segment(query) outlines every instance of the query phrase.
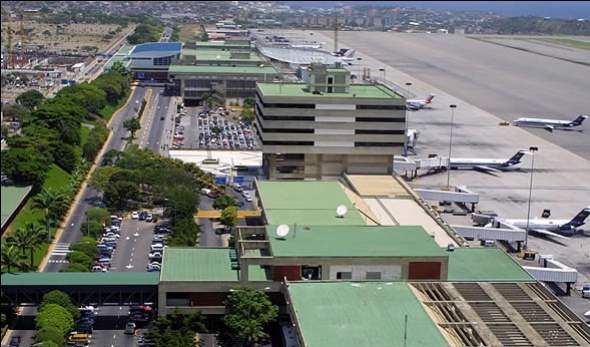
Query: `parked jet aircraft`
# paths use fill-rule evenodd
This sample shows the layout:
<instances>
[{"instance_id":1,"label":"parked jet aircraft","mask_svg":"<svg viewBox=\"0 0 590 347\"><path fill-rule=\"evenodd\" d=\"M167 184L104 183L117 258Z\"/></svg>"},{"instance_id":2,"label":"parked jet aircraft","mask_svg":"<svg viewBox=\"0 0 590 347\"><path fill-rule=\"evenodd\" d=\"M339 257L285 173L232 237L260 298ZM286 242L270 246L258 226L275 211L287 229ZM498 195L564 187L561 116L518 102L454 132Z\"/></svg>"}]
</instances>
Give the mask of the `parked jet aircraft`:
<instances>
[{"instance_id":1,"label":"parked jet aircraft","mask_svg":"<svg viewBox=\"0 0 590 347\"><path fill-rule=\"evenodd\" d=\"M506 159L478 158L450 158L449 163L449 167L452 169L473 169L482 171L486 171L499 172L502 170L520 163L520 159L528 152L525 150L520 150L510 158Z\"/></svg>"},{"instance_id":2,"label":"parked jet aircraft","mask_svg":"<svg viewBox=\"0 0 590 347\"><path fill-rule=\"evenodd\" d=\"M576 233L576 229L584 225L586 219L590 214L590 206L584 208L571 219L543 219L536 218L528 220L528 230L534 232L554 237L567 238L562 235L566 235L570 236ZM527 227L527 219L506 219L504 223L511 226L525 230Z\"/></svg>"},{"instance_id":3,"label":"parked jet aircraft","mask_svg":"<svg viewBox=\"0 0 590 347\"><path fill-rule=\"evenodd\" d=\"M551 132L555 129L569 128L578 126L582 124L584 120L588 118L588 115L582 114L575 119L571 121L559 120L554 119L534 118L519 118L513 121L513 125L518 126L541 127Z\"/></svg>"},{"instance_id":4,"label":"parked jet aircraft","mask_svg":"<svg viewBox=\"0 0 590 347\"><path fill-rule=\"evenodd\" d=\"M422 100L418 99L410 99L406 100L406 105L407 109L412 110L417 110L425 108L426 105L430 104L435 95L436 94L430 94L427 98Z\"/></svg>"}]
</instances>

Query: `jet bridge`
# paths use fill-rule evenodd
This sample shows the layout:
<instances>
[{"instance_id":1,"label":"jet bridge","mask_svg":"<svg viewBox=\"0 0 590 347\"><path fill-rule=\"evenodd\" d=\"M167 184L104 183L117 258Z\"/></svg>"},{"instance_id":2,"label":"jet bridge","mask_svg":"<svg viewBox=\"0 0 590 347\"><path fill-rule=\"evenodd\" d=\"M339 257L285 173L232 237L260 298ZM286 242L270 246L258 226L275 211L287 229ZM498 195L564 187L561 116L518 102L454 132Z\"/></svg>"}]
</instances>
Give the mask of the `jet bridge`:
<instances>
[{"instance_id":1,"label":"jet bridge","mask_svg":"<svg viewBox=\"0 0 590 347\"><path fill-rule=\"evenodd\" d=\"M449 158L447 157L433 156L429 158L416 159L412 159L407 157L394 156L393 167L394 171L401 172L403 171L405 176L414 179L417 175L417 171L420 169L425 169L429 172L438 172L446 170L449 166Z\"/></svg>"},{"instance_id":2,"label":"jet bridge","mask_svg":"<svg viewBox=\"0 0 590 347\"><path fill-rule=\"evenodd\" d=\"M538 281L549 282L566 283L567 287L566 292L568 296L571 289L571 284L577 282L578 272L576 269L567 266L558 261L554 260L552 255L539 255L539 263L541 267L522 266L526 271Z\"/></svg>"},{"instance_id":3,"label":"jet bridge","mask_svg":"<svg viewBox=\"0 0 590 347\"><path fill-rule=\"evenodd\" d=\"M454 190L452 191L429 189L413 189L417 194L425 200L437 201L442 202L452 202L460 204L465 204L469 203L473 205L471 209L472 213L475 209L475 205L479 202L479 194L472 192L465 187L453 186Z\"/></svg>"}]
</instances>

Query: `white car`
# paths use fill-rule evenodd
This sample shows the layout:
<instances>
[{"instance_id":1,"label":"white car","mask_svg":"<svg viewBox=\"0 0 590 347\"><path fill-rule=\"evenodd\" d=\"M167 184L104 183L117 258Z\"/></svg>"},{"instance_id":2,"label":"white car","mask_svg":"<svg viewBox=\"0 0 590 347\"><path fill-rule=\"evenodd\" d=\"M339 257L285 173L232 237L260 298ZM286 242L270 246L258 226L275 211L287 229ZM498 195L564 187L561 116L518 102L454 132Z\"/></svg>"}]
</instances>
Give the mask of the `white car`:
<instances>
[{"instance_id":1,"label":"white car","mask_svg":"<svg viewBox=\"0 0 590 347\"><path fill-rule=\"evenodd\" d=\"M252 201L252 196L249 194L251 193L245 192L243 194L244 199L248 202L252 202L253 200Z\"/></svg>"},{"instance_id":2,"label":"white car","mask_svg":"<svg viewBox=\"0 0 590 347\"><path fill-rule=\"evenodd\" d=\"M139 219L139 213L137 211L133 211L135 212L132 212L131 217L133 219Z\"/></svg>"}]
</instances>

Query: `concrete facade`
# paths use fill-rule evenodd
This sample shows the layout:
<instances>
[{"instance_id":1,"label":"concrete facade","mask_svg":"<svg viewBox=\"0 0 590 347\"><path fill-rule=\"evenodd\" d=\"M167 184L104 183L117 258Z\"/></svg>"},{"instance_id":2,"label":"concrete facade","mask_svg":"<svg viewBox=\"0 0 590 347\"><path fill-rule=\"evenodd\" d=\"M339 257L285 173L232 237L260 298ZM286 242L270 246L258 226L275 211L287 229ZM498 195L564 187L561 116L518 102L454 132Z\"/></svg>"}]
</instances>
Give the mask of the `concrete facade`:
<instances>
[{"instance_id":1,"label":"concrete facade","mask_svg":"<svg viewBox=\"0 0 590 347\"><path fill-rule=\"evenodd\" d=\"M270 180L285 179L308 180L335 180L341 177L342 173L355 174L392 174L393 156L402 154L403 150L406 112L404 98L383 85L374 84L360 85L351 85L349 71L339 66L331 68L318 64L311 64L308 83L263 83L257 85L256 126L263 153L263 167Z\"/></svg>"}]
</instances>

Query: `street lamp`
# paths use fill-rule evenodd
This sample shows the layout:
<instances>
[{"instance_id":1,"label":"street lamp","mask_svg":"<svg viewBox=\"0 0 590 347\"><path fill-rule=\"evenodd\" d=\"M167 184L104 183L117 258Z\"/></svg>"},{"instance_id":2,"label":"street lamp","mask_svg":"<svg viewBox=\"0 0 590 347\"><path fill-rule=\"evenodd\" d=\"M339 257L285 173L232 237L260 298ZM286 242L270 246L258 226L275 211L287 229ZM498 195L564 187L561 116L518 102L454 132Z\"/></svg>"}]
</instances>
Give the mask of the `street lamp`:
<instances>
[{"instance_id":1,"label":"street lamp","mask_svg":"<svg viewBox=\"0 0 590 347\"><path fill-rule=\"evenodd\" d=\"M527 220L525 233L525 237L524 250L528 250L528 239L529 227L530 219L531 199L532 195L533 179L534 166L535 152L538 151L538 147L534 146L530 146L528 150L532 153L531 172L530 178L529 193L528 203Z\"/></svg>"},{"instance_id":2,"label":"street lamp","mask_svg":"<svg viewBox=\"0 0 590 347\"><path fill-rule=\"evenodd\" d=\"M451 121L450 136L449 147L448 162L447 189L449 189L450 185L450 176L451 168L450 164L452 152L452 145L453 131L453 127L454 111L457 106L458 105L452 104L449 106L451 109Z\"/></svg>"},{"instance_id":3,"label":"street lamp","mask_svg":"<svg viewBox=\"0 0 590 347\"><path fill-rule=\"evenodd\" d=\"M168 198L163 199L166 201L170 201L174 203L174 225L176 225L176 216L177 218L176 211L176 201L174 199Z\"/></svg>"},{"instance_id":4,"label":"street lamp","mask_svg":"<svg viewBox=\"0 0 590 347\"><path fill-rule=\"evenodd\" d=\"M408 111L406 106L405 115L405 120L404 125L405 123L404 140L404 149L403 156L407 158L408 144ZM406 82L407 90L406 101L409 100L410 94L410 86L413 84L410 82Z\"/></svg>"}]
</instances>

